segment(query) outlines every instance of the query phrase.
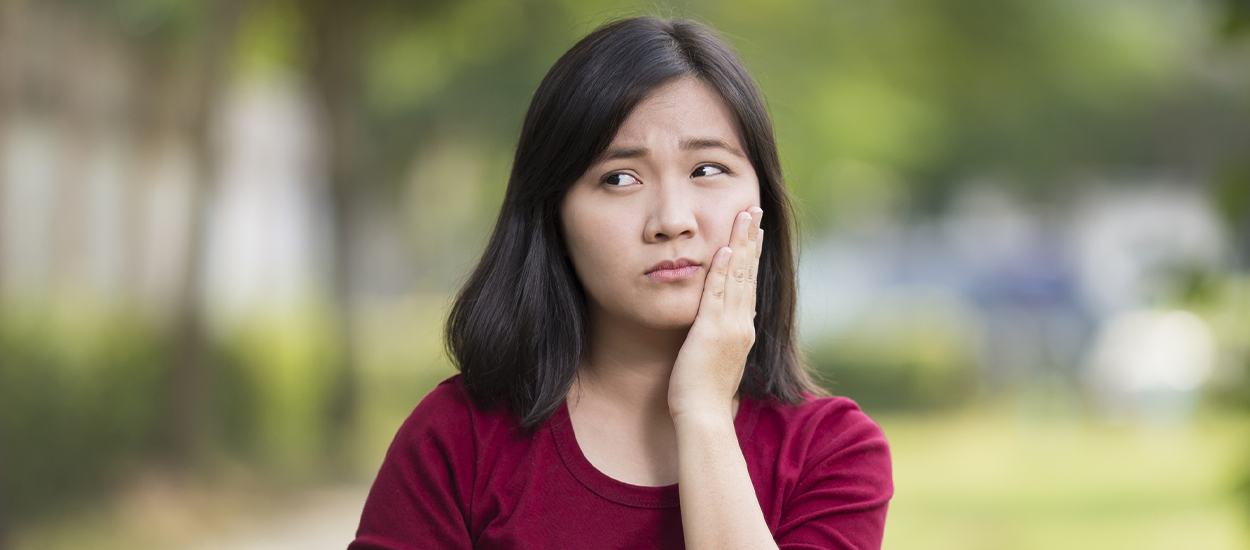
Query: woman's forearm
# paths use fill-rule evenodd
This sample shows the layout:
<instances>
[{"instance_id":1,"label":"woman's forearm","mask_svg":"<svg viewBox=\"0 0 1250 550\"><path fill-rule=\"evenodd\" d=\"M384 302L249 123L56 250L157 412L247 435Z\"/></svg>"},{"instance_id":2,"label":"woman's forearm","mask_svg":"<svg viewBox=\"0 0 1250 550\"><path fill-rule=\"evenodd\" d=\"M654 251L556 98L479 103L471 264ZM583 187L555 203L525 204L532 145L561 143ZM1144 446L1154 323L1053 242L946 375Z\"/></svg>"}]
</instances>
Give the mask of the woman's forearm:
<instances>
[{"instance_id":1,"label":"woman's forearm","mask_svg":"<svg viewBox=\"0 0 1250 550\"><path fill-rule=\"evenodd\" d=\"M679 459L679 489L682 520L686 547L693 550L722 549L741 549L760 550L777 548L763 516L736 434L732 416L706 415L676 419Z\"/></svg>"}]
</instances>

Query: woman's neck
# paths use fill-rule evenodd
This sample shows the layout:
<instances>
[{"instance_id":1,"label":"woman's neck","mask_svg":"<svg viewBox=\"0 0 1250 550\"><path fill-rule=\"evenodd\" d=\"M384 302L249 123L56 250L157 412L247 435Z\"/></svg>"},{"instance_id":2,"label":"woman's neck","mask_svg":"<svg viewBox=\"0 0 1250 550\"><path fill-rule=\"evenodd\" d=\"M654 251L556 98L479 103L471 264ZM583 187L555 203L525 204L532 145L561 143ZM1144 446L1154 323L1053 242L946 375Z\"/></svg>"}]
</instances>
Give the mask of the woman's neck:
<instances>
[{"instance_id":1,"label":"woman's neck","mask_svg":"<svg viewBox=\"0 0 1250 550\"><path fill-rule=\"evenodd\" d=\"M624 322L596 311L592 316L588 341L588 352L581 363L577 380L569 394L569 402L575 405L582 395L589 395L601 410L609 411L633 423L648 425L671 425L671 416L668 406L668 386L673 366L690 328L657 329ZM738 408L735 400L734 412Z\"/></svg>"},{"instance_id":2,"label":"woman's neck","mask_svg":"<svg viewBox=\"0 0 1250 550\"><path fill-rule=\"evenodd\" d=\"M686 328L666 330L653 329L598 319L591 323L588 351L581 365L576 390L591 393L597 402L622 414L639 415L651 419L668 419L668 384L673 365L688 331Z\"/></svg>"}]
</instances>

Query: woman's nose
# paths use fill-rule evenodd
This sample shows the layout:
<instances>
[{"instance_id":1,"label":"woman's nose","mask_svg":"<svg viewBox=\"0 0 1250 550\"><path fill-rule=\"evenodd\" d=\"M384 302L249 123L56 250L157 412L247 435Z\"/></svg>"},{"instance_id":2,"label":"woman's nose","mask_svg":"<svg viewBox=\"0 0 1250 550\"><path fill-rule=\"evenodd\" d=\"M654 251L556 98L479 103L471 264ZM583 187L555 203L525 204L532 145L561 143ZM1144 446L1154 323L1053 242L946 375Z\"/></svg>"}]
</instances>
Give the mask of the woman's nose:
<instances>
[{"instance_id":1,"label":"woman's nose","mask_svg":"<svg viewBox=\"0 0 1250 550\"><path fill-rule=\"evenodd\" d=\"M650 207L647 226L648 240L658 241L691 236L697 231L697 217L694 210L698 207L696 198L691 194L682 181L674 181L670 179L659 184Z\"/></svg>"}]
</instances>

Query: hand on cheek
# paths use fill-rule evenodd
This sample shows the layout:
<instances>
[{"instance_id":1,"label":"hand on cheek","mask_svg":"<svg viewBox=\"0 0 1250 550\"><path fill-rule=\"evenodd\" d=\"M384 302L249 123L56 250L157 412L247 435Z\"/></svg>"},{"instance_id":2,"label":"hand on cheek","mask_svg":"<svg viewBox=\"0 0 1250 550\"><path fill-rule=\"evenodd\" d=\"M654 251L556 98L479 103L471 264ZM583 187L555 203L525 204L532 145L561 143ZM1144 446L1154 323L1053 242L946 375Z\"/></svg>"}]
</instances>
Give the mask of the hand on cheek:
<instances>
[{"instance_id":1,"label":"hand on cheek","mask_svg":"<svg viewBox=\"0 0 1250 550\"><path fill-rule=\"evenodd\" d=\"M763 241L763 231L760 226L763 212L756 206L739 213L732 227L729 245L720 249L713 258L705 283L697 316L677 357L669 382L668 400L671 416L676 420L693 417L726 415L732 420L733 400L744 373L746 359L755 342L754 316L757 297L757 276Z\"/></svg>"}]
</instances>

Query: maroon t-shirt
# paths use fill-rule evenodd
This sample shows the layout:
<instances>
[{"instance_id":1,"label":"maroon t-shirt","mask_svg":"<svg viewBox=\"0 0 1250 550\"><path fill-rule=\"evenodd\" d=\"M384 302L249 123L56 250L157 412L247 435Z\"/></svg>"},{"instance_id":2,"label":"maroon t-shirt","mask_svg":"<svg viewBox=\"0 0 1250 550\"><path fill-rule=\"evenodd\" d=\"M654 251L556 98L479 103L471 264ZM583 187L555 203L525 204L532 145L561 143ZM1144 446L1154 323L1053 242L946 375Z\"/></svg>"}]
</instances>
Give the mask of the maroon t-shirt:
<instances>
[{"instance_id":1,"label":"maroon t-shirt","mask_svg":"<svg viewBox=\"0 0 1250 550\"><path fill-rule=\"evenodd\" d=\"M594 468L579 448L565 403L529 438L502 406L488 412L473 406L459 373L439 383L410 413L391 444L367 498L357 533L348 550L385 549L480 548L539 549L684 548L677 484L662 486L639 486L614 479ZM809 394L801 406L742 397L733 423L766 523L781 549L876 549L881 545L888 504L893 494L892 465L887 441L878 425L847 397L819 398Z\"/></svg>"}]
</instances>

